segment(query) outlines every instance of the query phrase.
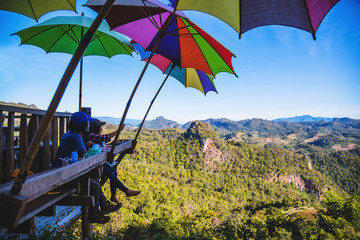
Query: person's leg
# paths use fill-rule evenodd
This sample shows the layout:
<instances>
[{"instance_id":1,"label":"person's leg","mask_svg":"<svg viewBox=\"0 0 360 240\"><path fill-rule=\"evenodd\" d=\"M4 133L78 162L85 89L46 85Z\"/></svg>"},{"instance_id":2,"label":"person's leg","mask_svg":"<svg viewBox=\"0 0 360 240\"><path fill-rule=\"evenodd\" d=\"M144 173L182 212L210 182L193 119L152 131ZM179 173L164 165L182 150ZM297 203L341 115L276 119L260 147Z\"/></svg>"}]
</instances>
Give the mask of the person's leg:
<instances>
[{"instance_id":1,"label":"person's leg","mask_svg":"<svg viewBox=\"0 0 360 240\"><path fill-rule=\"evenodd\" d=\"M110 179L111 190L111 194L114 195L116 195L116 189L120 189L122 191L126 193L126 192L128 189L117 177L117 173L115 169L107 164L104 164L103 167L103 174ZM115 188L115 190L112 189Z\"/></svg>"},{"instance_id":2,"label":"person's leg","mask_svg":"<svg viewBox=\"0 0 360 240\"><path fill-rule=\"evenodd\" d=\"M91 195L94 195L95 205L93 209L91 210L95 212L98 211L99 207L101 208L101 213L106 214L116 211L121 208L121 204L114 205L107 201L102 191L101 186L98 181L94 180L95 179L90 179L90 191Z\"/></svg>"},{"instance_id":3,"label":"person's leg","mask_svg":"<svg viewBox=\"0 0 360 240\"><path fill-rule=\"evenodd\" d=\"M99 210L99 206L105 204L103 203L107 201L106 200L102 192L100 184L96 181L92 179L90 179L90 196L94 196L95 206L93 207L89 207L89 216L88 221L92 223L100 223L102 224L107 222L111 219L110 218L109 216L104 216Z\"/></svg>"}]
</instances>

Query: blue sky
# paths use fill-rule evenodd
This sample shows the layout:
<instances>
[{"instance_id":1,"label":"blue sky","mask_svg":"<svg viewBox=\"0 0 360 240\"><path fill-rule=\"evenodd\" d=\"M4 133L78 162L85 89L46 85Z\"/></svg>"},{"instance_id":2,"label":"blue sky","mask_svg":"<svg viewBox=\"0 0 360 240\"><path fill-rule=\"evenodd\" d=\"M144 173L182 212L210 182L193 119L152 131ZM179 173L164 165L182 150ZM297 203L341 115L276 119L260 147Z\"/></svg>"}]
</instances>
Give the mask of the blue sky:
<instances>
[{"instance_id":1,"label":"blue sky","mask_svg":"<svg viewBox=\"0 0 360 240\"><path fill-rule=\"evenodd\" d=\"M216 76L215 84L219 93L209 92L206 97L200 92L191 88L185 88L176 80L172 78L167 82L149 114L148 119L153 119L160 116L182 123L192 120L223 117L235 120L256 118L271 119L309 114L313 116L360 118L360 0L341 0L325 17L316 34L317 40L313 41L311 34L302 30L281 26L260 27L246 32L239 40L237 32L221 21L204 13L194 12L186 12L187 16L235 54L232 63L239 78L227 73L221 73ZM43 50L37 47L26 45L19 46L20 38L11 34L36 24L34 20L18 14L0 10L0 101L33 104L42 109L46 109L71 58L70 54L56 53L46 54ZM121 117L128 99L145 63L140 61L140 57L135 54L131 57L126 55L117 55L110 59L97 56L88 56L84 58L83 89L83 106L91 107L93 116L104 116ZM165 76L155 66L149 66L135 96L128 114L128 118L142 119L150 102ZM57 110L75 112L78 107L79 73L78 68L72 78ZM82 6L86 1L79 0L77 10L92 18L97 15L91 10ZM69 11L57 11L43 16L39 22L58 15L77 15Z\"/></svg>"}]
</instances>

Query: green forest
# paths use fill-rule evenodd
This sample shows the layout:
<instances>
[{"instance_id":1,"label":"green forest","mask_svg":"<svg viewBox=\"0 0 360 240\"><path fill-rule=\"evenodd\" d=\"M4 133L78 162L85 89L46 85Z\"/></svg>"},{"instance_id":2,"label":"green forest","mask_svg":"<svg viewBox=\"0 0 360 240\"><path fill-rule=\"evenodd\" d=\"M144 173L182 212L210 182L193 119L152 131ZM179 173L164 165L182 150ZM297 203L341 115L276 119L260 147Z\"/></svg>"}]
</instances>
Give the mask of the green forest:
<instances>
[{"instance_id":1,"label":"green forest","mask_svg":"<svg viewBox=\"0 0 360 240\"><path fill-rule=\"evenodd\" d=\"M129 188L143 191L140 195L129 199L119 190L117 195L123 206L119 211L111 214L111 221L105 225L94 224L94 239L360 239L360 200L359 196L360 162L360 147L347 151L337 151L313 144L284 146L274 144L263 147L237 139L226 140L206 122L191 122L187 130L174 128L153 130L144 128L138 140L135 152L126 156L118 167L118 176ZM40 235L29 237L33 239L72 239L81 237L81 224L79 221L69 229L58 229L54 232L45 227ZM131 139L136 134L135 130L126 129L121 135L121 139ZM107 182L103 188L106 197L110 199L110 188ZM106 130L111 131L115 126L106 124Z\"/></svg>"}]
</instances>

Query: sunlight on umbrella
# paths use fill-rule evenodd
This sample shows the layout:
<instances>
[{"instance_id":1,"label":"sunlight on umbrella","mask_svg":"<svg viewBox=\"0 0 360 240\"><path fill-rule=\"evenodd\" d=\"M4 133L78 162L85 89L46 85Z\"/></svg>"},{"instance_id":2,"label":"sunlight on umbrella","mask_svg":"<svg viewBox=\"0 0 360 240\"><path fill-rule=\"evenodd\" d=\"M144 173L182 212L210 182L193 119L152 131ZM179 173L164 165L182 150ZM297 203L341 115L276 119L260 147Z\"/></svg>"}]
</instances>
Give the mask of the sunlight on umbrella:
<instances>
[{"instance_id":1,"label":"sunlight on umbrella","mask_svg":"<svg viewBox=\"0 0 360 240\"><path fill-rule=\"evenodd\" d=\"M328 12L339 0L245 0L241 1L225 0L208 0L204 1L190 0L170 0L170 1L176 10L194 10L210 14L220 19L228 24L239 33L239 38L247 31L257 27L269 25L281 25L295 27L312 33L314 41L316 38L315 34L322 20Z\"/></svg>"},{"instance_id":2,"label":"sunlight on umbrella","mask_svg":"<svg viewBox=\"0 0 360 240\"><path fill-rule=\"evenodd\" d=\"M20 0L0 0L0 10L3 10L18 13L27 16L36 20L37 21L40 17L49 12L57 10L72 10L76 12L76 0L26 0L28 1Z\"/></svg>"}]
</instances>

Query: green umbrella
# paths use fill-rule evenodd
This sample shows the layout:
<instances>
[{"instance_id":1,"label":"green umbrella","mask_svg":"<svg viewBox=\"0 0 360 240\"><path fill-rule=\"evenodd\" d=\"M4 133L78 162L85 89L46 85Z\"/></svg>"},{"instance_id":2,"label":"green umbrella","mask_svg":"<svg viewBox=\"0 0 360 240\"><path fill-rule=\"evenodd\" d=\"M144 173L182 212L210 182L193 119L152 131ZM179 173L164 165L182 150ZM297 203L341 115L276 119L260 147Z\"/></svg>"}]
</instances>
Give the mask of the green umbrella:
<instances>
[{"instance_id":1,"label":"green umbrella","mask_svg":"<svg viewBox=\"0 0 360 240\"><path fill-rule=\"evenodd\" d=\"M57 10L74 10L75 12L76 6L76 0L0 0L0 10L4 10L18 13L29 17L37 20L46 13Z\"/></svg>"},{"instance_id":2,"label":"green umbrella","mask_svg":"<svg viewBox=\"0 0 360 240\"><path fill-rule=\"evenodd\" d=\"M54 17L44 22L25 29L11 35L17 34L21 39L21 44L25 44L34 45L44 49L47 53L52 52L59 52L73 54L78 46L82 37L92 23L94 19L83 16L67 17L64 16L60 17ZM131 55L134 50L129 38L115 31L111 31L107 23L102 22L91 41L84 54L84 56L93 55L105 56L110 58L115 55L120 54L126 54ZM81 110L82 66L82 61L80 64L80 85L79 108Z\"/></svg>"}]
</instances>

